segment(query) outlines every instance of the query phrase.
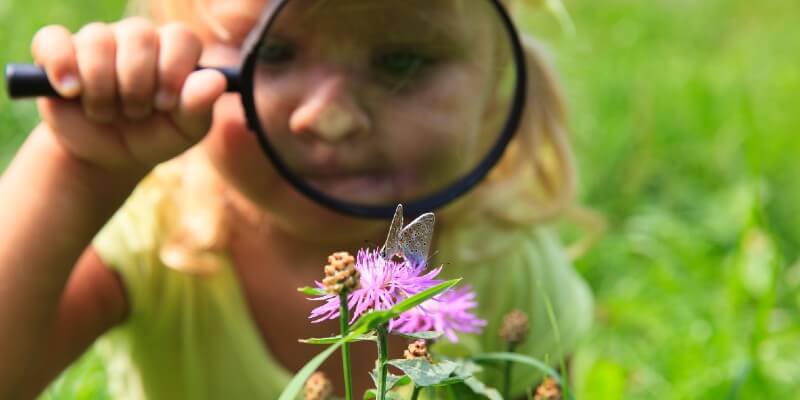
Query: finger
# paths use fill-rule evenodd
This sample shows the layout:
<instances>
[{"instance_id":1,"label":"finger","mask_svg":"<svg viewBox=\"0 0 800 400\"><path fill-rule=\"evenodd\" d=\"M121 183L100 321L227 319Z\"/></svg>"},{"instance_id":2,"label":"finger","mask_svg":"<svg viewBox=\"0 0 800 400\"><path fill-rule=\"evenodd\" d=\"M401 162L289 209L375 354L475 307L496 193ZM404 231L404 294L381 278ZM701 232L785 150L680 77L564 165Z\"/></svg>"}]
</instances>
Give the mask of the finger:
<instances>
[{"instance_id":1,"label":"finger","mask_svg":"<svg viewBox=\"0 0 800 400\"><path fill-rule=\"evenodd\" d=\"M116 24L113 27L117 48L116 57L117 79L117 88L125 116L131 119L141 119L147 117L152 111L153 96L157 81L157 63L159 44L158 34L152 24L143 18L130 18Z\"/></svg>"},{"instance_id":2,"label":"finger","mask_svg":"<svg viewBox=\"0 0 800 400\"><path fill-rule=\"evenodd\" d=\"M36 63L42 65L47 73L48 79L55 90L64 98L75 98L81 93L81 85L71 33L63 26L50 25L39 30L34 36L31 47L32 54Z\"/></svg>"},{"instance_id":3,"label":"finger","mask_svg":"<svg viewBox=\"0 0 800 400\"><path fill-rule=\"evenodd\" d=\"M152 117L141 121L131 122L121 126L122 138L129 153L139 164L151 167L176 156L195 144L195 141L189 139L176 130L168 115L157 114Z\"/></svg>"},{"instance_id":4,"label":"finger","mask_svg":"<svg viewBox=\"0 0 800 400\"><path fill-rule=\"evenodd\" d=\"M172 111L177 105L177 100L187 76L194 70L201 55L202 47L200 40L186 27L177 23L173 23L164 26L159 30L160 38L160 51L158 59L158 87L155 99L155 108L161 111Z\"/></svg>"},{"instance_id":5,"label":"finger","mask_svg":"<svg viewBox=\"0 0 800 400\"><path fill-rule=\"evenodd\" d=\"M115 118L116 100L116 46L113 32L108 25L101 23L93 23L84 27L75 35L74 40L79 70L83 89L81 98L86 115L91 119L97 122L110 122Z\"/></svg>"},{"instance_id":6,"label":"finger","mask_svg":"<svg viewBox=\"0 0 800 400\"><path fill-rule=\"evenodd\" d=\"M183 86L176 111L172 113L173 122L186 137L196 142L206 134L211 124L211 117L215 101L225 92L226 84L225 78L219 71L208 69L193 72L187 78Z\"/></svg>"}]
</instances>

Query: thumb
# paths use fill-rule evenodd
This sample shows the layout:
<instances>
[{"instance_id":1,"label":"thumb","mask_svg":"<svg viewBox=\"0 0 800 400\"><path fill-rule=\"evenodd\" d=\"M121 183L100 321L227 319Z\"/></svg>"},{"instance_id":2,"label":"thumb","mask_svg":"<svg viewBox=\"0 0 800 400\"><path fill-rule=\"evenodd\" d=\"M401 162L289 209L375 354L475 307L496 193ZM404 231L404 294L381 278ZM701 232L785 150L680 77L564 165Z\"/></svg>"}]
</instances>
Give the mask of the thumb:
<instances>
[{"instance_id":1,"label":"thumb","mask_svg":"<svg viewBox=\"0 0 800 400\"><path fill-rule=\"evenodd\" d=\"M198 141L206 134L210 127L214 103L225 91L227 83L223 74L218 71L210 69L204 69L193 72L186 78L180 94L177 108L172 114L172 119L177 128L188 138Z\"/></svg>"}]
</instances>

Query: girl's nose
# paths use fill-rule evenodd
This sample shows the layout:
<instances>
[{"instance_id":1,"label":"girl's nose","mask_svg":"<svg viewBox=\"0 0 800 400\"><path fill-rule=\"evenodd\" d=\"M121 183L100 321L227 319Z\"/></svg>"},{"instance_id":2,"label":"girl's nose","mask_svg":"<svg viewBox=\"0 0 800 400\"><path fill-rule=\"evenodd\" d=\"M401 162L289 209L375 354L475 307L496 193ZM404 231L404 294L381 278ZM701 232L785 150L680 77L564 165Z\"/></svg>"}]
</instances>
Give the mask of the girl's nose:
<instances>
[{"instance_id":1,"label":"girl's nose","mask_svg":"<svg viewBox=\"0 0 800 400\"><path fill-rule=\"evenodd\" d=\"M324 81L307 95L293 112L289 122L291 131L296 134L312 134L327 142L336 142L365 133L369 130L369 116L348 91L343 79L335 78Z\"/></svg>"}]
</instances>

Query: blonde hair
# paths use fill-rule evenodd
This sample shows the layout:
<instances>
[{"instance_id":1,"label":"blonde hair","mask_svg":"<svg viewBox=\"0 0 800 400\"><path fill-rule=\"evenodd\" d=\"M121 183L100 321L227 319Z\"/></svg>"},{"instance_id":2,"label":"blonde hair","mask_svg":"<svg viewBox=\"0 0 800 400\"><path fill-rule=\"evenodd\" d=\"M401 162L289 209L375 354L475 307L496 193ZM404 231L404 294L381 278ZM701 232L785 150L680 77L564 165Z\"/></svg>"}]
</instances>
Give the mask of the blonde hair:
<instances>
[{"instance_id":1,"label":"blonde hair","mask_svg":"<svg viewBox=\"0 0 800 400\"><path fill-rule=\"evenodd\" d=\"M550 221L557 217L566 216L589 228L590 235L573 247L573 254L584 250L603 229L602 219L575 203L577 181L574 157L567 134L566 111L562 92L542 44L527 35L522 35L528 76L526 111L518 131L498 164L478 187L440 212L443 221L458 219L458 224L444 224L445 228L440 237L448 237L448 248L459 249L448 255L451 260L476 260L504 249L482 246L482 250L455 245L465 233L455 231L464 228L486 237L486 230L508 230ZM188 201L189 206L176 207L175 227L162 248L162 260L169 266L182 270L207 271L215 249L223 249L227 231L226 210L219 200L219 185L200 184L212 180L213 171L202 167L188 167L195 163L184 159L193 157L191 150L188 155L159 168L155 173L164 175L178 188L175 201ZM207 0L132 0L127 13L149 16L159 23L178 21L193 27L202 26L223 41L231 41L231 35L208 10ZM195 174L203 178L190 178L188 174Z\"/></svg>"}]
</instances>

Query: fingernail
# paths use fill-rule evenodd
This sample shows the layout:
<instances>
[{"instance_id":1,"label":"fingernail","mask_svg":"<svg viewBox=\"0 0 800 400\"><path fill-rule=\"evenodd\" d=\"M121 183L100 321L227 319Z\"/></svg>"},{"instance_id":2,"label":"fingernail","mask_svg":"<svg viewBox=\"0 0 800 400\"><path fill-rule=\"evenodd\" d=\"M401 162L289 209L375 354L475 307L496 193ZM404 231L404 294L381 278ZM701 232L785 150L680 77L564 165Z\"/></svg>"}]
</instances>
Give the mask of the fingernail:
<instances>
[{"instance_id":1,"label":"fingernail","mask_svg":"<svg viewBox=\"0 0 800 400\"><path fill-rule=\"evenodd\" d=\"M60 94L65 97L74 97L79 93L81 88L79 79L75 75L67 74L61 78L59 82L60 90Z\"/></svg>"},{"instance_id":2,"label":"fingernail","mask_svg":"<svg viewBox=\"0 0 800 400\"><path fill-rule=\"evenodd\" d=\"M168 111L172 110L175 104L176 97L172 93L167 91L168 90L160 89L156 95L155 100L155 106L157 110L164 111Z\"/></svg>"}]
</instances>

